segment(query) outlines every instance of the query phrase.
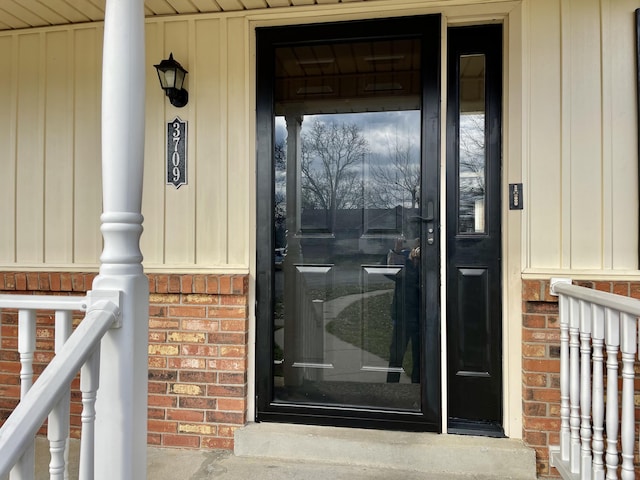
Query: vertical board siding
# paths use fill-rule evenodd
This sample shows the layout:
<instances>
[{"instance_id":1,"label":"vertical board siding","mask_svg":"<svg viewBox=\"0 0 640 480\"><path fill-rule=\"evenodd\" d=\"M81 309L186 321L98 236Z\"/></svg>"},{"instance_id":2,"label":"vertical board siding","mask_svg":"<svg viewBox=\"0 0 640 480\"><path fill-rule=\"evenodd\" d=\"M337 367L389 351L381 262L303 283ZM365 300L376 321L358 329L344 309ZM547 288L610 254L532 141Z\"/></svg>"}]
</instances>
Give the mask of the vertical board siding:
<instances>
[{"instance_id":1,"label":"vertical board siding","mask_svg":"<svg viewBox=\"0 0 640 480\"><path fill-rule=\"evenodd\" d=\"M43 180L44 170L43 121L43 95L40 79L41 75L42 43L40 33L21 36L18 40L18 88L16 93L18 98L18 110L16 134L17 162L17 176L16 215L18 220L16 236L17 250L17 262L24 264L37 264L43 261L43 198L44 184Z\"/></svg>"},{"instance_id":2,"label":"vertical board siding","mask_svg":"<svg viewBox=\"0 0 640 480\"><path fill-rule=\"evenodd\" d=\"M633 19L636 0L538 0L528 3L522 13L526 31L523 46L510 44L507 51L522 61L522 82L526 85L523 110L514 111L513 92L505 92L510 116L524 112L522 132L509 130L505 145L522 137L526 142L523 169L526 193L523 266L526 272L556 269L627 270L637 269L638 205ZM254 162L254 86L251 47L253 32L249 19L260 20L260 12L233 15L154 18L146 25L147 69L146 140L143 204L145 228L141 241L147 269L248 268L251 260ZM2 33L0 45L8 60L0 78L0 143L3 147L0 159L4 184L0 192L0 267L97 267L102 244L99 228L101 206L100 167L100 111L102 27L97 25ZM177 188L166 184L166 123L177 116L188 123L188 184ZM159 87L154 65L172 52L188 71L189 105L180 109L171 106ZM521 160L510 149L504 160L509 171L518 172ZM349 9L350 18L372 16L365 6ZM312 21L312 11L289 17L292 23ZM486 7L479 5L464 11L469 18Z\"/></svg>"},{"instance_id":3,"label":"vertical board siding","mask_svg":"<svg viewBox=\"0 0 640 480\"><path fill-rule=\"evenodd\" d=\"M74 84L74 106L75 112L73 138L74 142L74 200L75 204L74 215L74 263L85 264L97 264L102 245L99 216L102 209L101 184L101 132L100 128L101 104L102 29L88 28L75 31L73 64Z\"/></svg>"},{"instance_id":4,"label":"vertical board siding","mask_svg":"<svg viewBox=\"0 0 640 480\"><path fill-rule=\"evenodd\" d=\"M195 21L195 44L193 77L196 81L191 93L198 98L192 131L194 150L200 159L198 166L196 201L196 241L197 263L205 265L215 265L224 264L226 260L227 234L227 174L226 149L224 133L226 111L223 107L223 99L226 86L222 79L224 70L220 67L227 45L221 26L224 22L218 19Z\"/></svg>"},{"instance_id":5,"label":"vertical board siding","mask_svg":"<svg viewBox=\"0 0 640 480\"><path fill-rule=\"evenodd\" d=\"M15 46L17 39L13 37L0 37L0 51L4 52L6 64L11 66L10 71L0 75L0 103L3 107L0 111L0 166L2 173L0 193L0 238L0 263L10 265L15 262L15 234L16 230L15 215L16 160L15 141L16 98L15 94L16 70L13 66L17 63L17 50Z\"/></svg>"},{"instance_id":6,"label":"vertical board siding","mask_svg":"<svg viewBox=\"0 0 640 480\"><path fill-rule=\"evenodd\" d=\"M227 63L227 122L228 126L226 139L228 164L228 219L227 228L228 262L234 264L247 264L249 259L248 244L237 240L248 238L249 232L248 225L250 202L254 197L249 195L250 175L249 163L255 163L254 155L249 161L249 128L254 122L248 119L249 106L248 101L248 86L253 83L248 81L249 69L247 68L248 60L247 24L245 18L232 18L228 22Z\"/></svg>"},{"instance_id":7,"label":"vertical board siding","mask_svg":"<svg viewBox=\"0 0 640 480\"><path fill-rule=\"evenodd\" d=\"M172 185L165 185L165 263L175 265L191 265L195 263L195 196L197 172L197 161L192 148L194 138L192 130L194 124L192 115L196 103L191 95L189 103L180 109L171 105L168 100L164 100L165 110L164 130L167 123L179 115L181 120L188 123L188 184L177 189ZM172 52L175 59L189 72L193 71L188 39L192 22L182 21L166 22L164 29L165 56ZM191 90L192 76L188 73L185 83L185 89ZM166 129L161 140L166 143Z\"/></svg>"},{"instance_id":8,"label":"vertical board siding","mask_svg":"<svg viewBox=\"0 0 640 480\"><path fill-rule=\"evenodd\" d=\"M571 144L571 156L562 160L570 163L571 177L571 203L569 211L567 205L563 205L563 215L569 215L571 219L571 232L563 232L563 236L569 234L571 239L571 250L570 267L574 269L600 269L602 264L602 185L601 181L602 169L602 119L601 100L602 96L601 79L602 68L600 54L600 9L599 0L572 1L569 33L563 41L563 48L569 48L571 52L569 67L570 73L571 104L569 114L571 123L569 135L562 140Z\"/></svg>"},{"instance_id":9,"label":"vertical board siding","mask_svg":"<svg viewBox=\"0 0 640 480\"><path fill-rule=\"evenodd\" d=\"M640 160L637 155L638 123L634 100L636 95L635 64L631 57L635 54L632 44L635 32L635 23L632 12L640 6L637 0L609 0L610 12L609 21L602 27L608 31L609 42L604 45L603 58L609 60L607 64L610 76L610 84L602 87L610 97L609 110L605 125L610 137L610 150L606 156L611 162L612 178L608 188L612 189L611 230L607 234L611 236L612 269L629 268L637 268L638 264L638 194L638 165Z\"/></svg>"},{"instance_id":10,"label":"vertical board siding","mask_svg":"<svg viewBox=\"0 0 640 480\"><path fill-rule=\"evenodd\" d=\"M71 36L70 32L60 31L47 34L46 45L45 123L45 140L44 237L45 242L44 261L60 265L73 263L73 189L64 187L70 186L73 178L73 122L74 118L73 101L73 78L68 72L72 71L73 61L70 54Z\"/></svg>"},{"instance_id":11,"label":"vertical board siding","mask_svg":"<svg viewBox=\"0 0 640 480\"><path fill-rule=\"evenodd\" d=\"M561 191L561 99L560 80L562 60L560 54L561 31L559 2L555 0L540 0L530 6L531 10L529 21L530 86L529 109L530 138L528 184L530 202L527 206L531 232L544 232L544 235L532 235L530 239L530 264L539 268L556 268L560 265L561 239L561 210L558 205Z\"/></svg>"},{"instance_id":12,"label":"vertical board siding","mask_svg":"<svg viewBox=\"0 0 640 480\"><path fill-rule=\"evenodd\" d=\"M166 179L164 172L166 123L164 117L166 97L160 86L157 74L154 65L166 58L163 39L163 31L162 24L151 23L146 25L145 31L146 43L146 125L142 209L142 213L144 217L144 229L140 242L145 264L160 265L164 262L164 186Z\"/></svg>"}]
</instances>

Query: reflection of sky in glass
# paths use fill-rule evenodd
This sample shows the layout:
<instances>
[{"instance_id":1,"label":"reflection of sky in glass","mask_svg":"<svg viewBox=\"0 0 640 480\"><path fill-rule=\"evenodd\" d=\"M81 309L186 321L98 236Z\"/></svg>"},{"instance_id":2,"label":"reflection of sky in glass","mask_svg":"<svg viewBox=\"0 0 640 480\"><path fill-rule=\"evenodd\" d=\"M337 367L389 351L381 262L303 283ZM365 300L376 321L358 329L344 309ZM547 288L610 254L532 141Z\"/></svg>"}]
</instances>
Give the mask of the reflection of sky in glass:
<instances>
[{"instance_id":1,"label":"reflection of sky in glass","mask_svg":"<svg viewBox=\"0 0 640 480\"><path fill-rule=\"evenodd\" d=\"M306 131L311 121L343 123L357 125L367 141L369 152L377 158L388 155L390 142L397 143L401 145L411 145L418 153L420 146L420 118L419 111L393 111L389 112L376 112L324 115L306 115L302 124L302 134ZM275 134L276 142L285 141L287 135L285 117L275 117Z\"/></svg>"}]
</instances>

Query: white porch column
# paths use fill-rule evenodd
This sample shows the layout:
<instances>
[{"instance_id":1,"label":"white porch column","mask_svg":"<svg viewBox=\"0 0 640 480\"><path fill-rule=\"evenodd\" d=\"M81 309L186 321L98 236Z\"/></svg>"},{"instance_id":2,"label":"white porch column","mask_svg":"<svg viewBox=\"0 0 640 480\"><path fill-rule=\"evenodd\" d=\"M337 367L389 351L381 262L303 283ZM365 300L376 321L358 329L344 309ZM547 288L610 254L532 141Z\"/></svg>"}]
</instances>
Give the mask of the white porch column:
<instances>
[{"instance_id":1,"label":"white porch column","mask_svg":"<svg viewBox=\"0 0 640 480\"><path fill-rule=\"evenodd\" d=\"M103 58L102 111L102 154L103 200L102 231L104 242L100 272L93 285L93 289L116 289L123 292L121 301L122 327L109 330L102 342L102 357L98 398L96 405L96 427L95 478L99 480L135 480L146 479L147 389L148 282L143 272L139 241L142 230L142 217L141 212L144 144L145 58L143 0L106 0Z\"/></svg>"}]
</instances>

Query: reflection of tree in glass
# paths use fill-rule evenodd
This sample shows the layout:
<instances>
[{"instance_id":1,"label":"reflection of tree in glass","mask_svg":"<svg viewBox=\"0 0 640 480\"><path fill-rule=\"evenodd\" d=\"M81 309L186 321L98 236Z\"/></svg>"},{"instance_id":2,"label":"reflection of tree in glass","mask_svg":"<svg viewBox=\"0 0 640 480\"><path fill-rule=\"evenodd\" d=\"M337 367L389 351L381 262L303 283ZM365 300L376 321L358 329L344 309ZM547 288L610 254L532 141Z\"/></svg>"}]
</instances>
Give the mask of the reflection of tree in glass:
<instances>
[{"instance_id":1,"label":"reflection of tree in glass","mask_svg":"<svg viewBox=\"0 0 640 480\"><path fill-rule=\"evenodd\" d=\"M275 174L274 224L276 239L276 248L286 247L286 242L285 234L286 228L286 195L285 191L286 183L286 158L285 141L280 141L275 143L274 152Z\"/></svg>"},{"instance_id":2,"label":"reflection of tree in glass","mask_svg":"<svg viewBox=\"0 0 640 480\"><path fill-rule=\"evenodd\" d=\"M459 229L463 232L474 232L484 230L482 213L477 208L483 208L485 193L486 170L485 151L485 117L483 113L470 113L461 115L459 133L459 189Z\"/></svg>"},{"instance_id":3,"label":"reflection of tree in glass","mask_svg":"<svg viewBox=\"0 0 640 480\"><path fill-rule=\"evenodd\" d=\"M392 138L387 135L387 145L388 155L384 162L370 165L370 171L373 187L368 190L368 203L375 208L392 208L399 205L411 208L417 207L420 199L420 176L419 151L412 144L410 139L406 139L406 144L401 144L401 138L397 135Z\"/></svg>"},{"instance_id":4,"label":"reflection of tree in glass","mask_svg":"<svg viewBox=\"0 0 640 480\"><path fill-rule=\"evenodd\" d=\"M362 172L360 168L364 156L367 152L367 143L357 125L331 122L326 123L315 120L302 135L302 157L301 161L302 183L302 200L304 208L321 209L326 212L328 228L332 231L335 224L337 211L343 209L362 208Z\"/></svg>"},{"instance_id":5,"label":"reflection of tree in glass","mask_svg":"<svg viewBox=\"0 0 640 480\"><path fill-rule=\"evenodd\" d=\"M468 114L461 117L459 140L460 155L459 153L460 190L468 195L475 197L484 197L485 189L485 146L484 123L484 114Z\"/></svg>"}]
</instances>

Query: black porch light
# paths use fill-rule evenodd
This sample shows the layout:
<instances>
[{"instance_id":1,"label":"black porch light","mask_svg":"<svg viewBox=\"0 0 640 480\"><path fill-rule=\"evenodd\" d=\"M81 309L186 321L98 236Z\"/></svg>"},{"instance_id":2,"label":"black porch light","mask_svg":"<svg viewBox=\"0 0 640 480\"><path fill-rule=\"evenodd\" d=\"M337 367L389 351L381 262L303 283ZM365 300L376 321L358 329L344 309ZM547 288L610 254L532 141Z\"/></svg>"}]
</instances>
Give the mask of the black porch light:
<instances>
[{"instance_id":1,"label":"black porch light","mask_svg":"<svg viewBox=\"0 0 640 480\"><path fill-rule=\"evenodd\" d=\"M188 101L188 93L183 87L185 77L188 72L174 59L171 52L169 58L162 60L159 64L154 65L157 70L158 75L161 86L169 98L171 104L177 107L184 107Z\"/></svg>"}]
</instances>

